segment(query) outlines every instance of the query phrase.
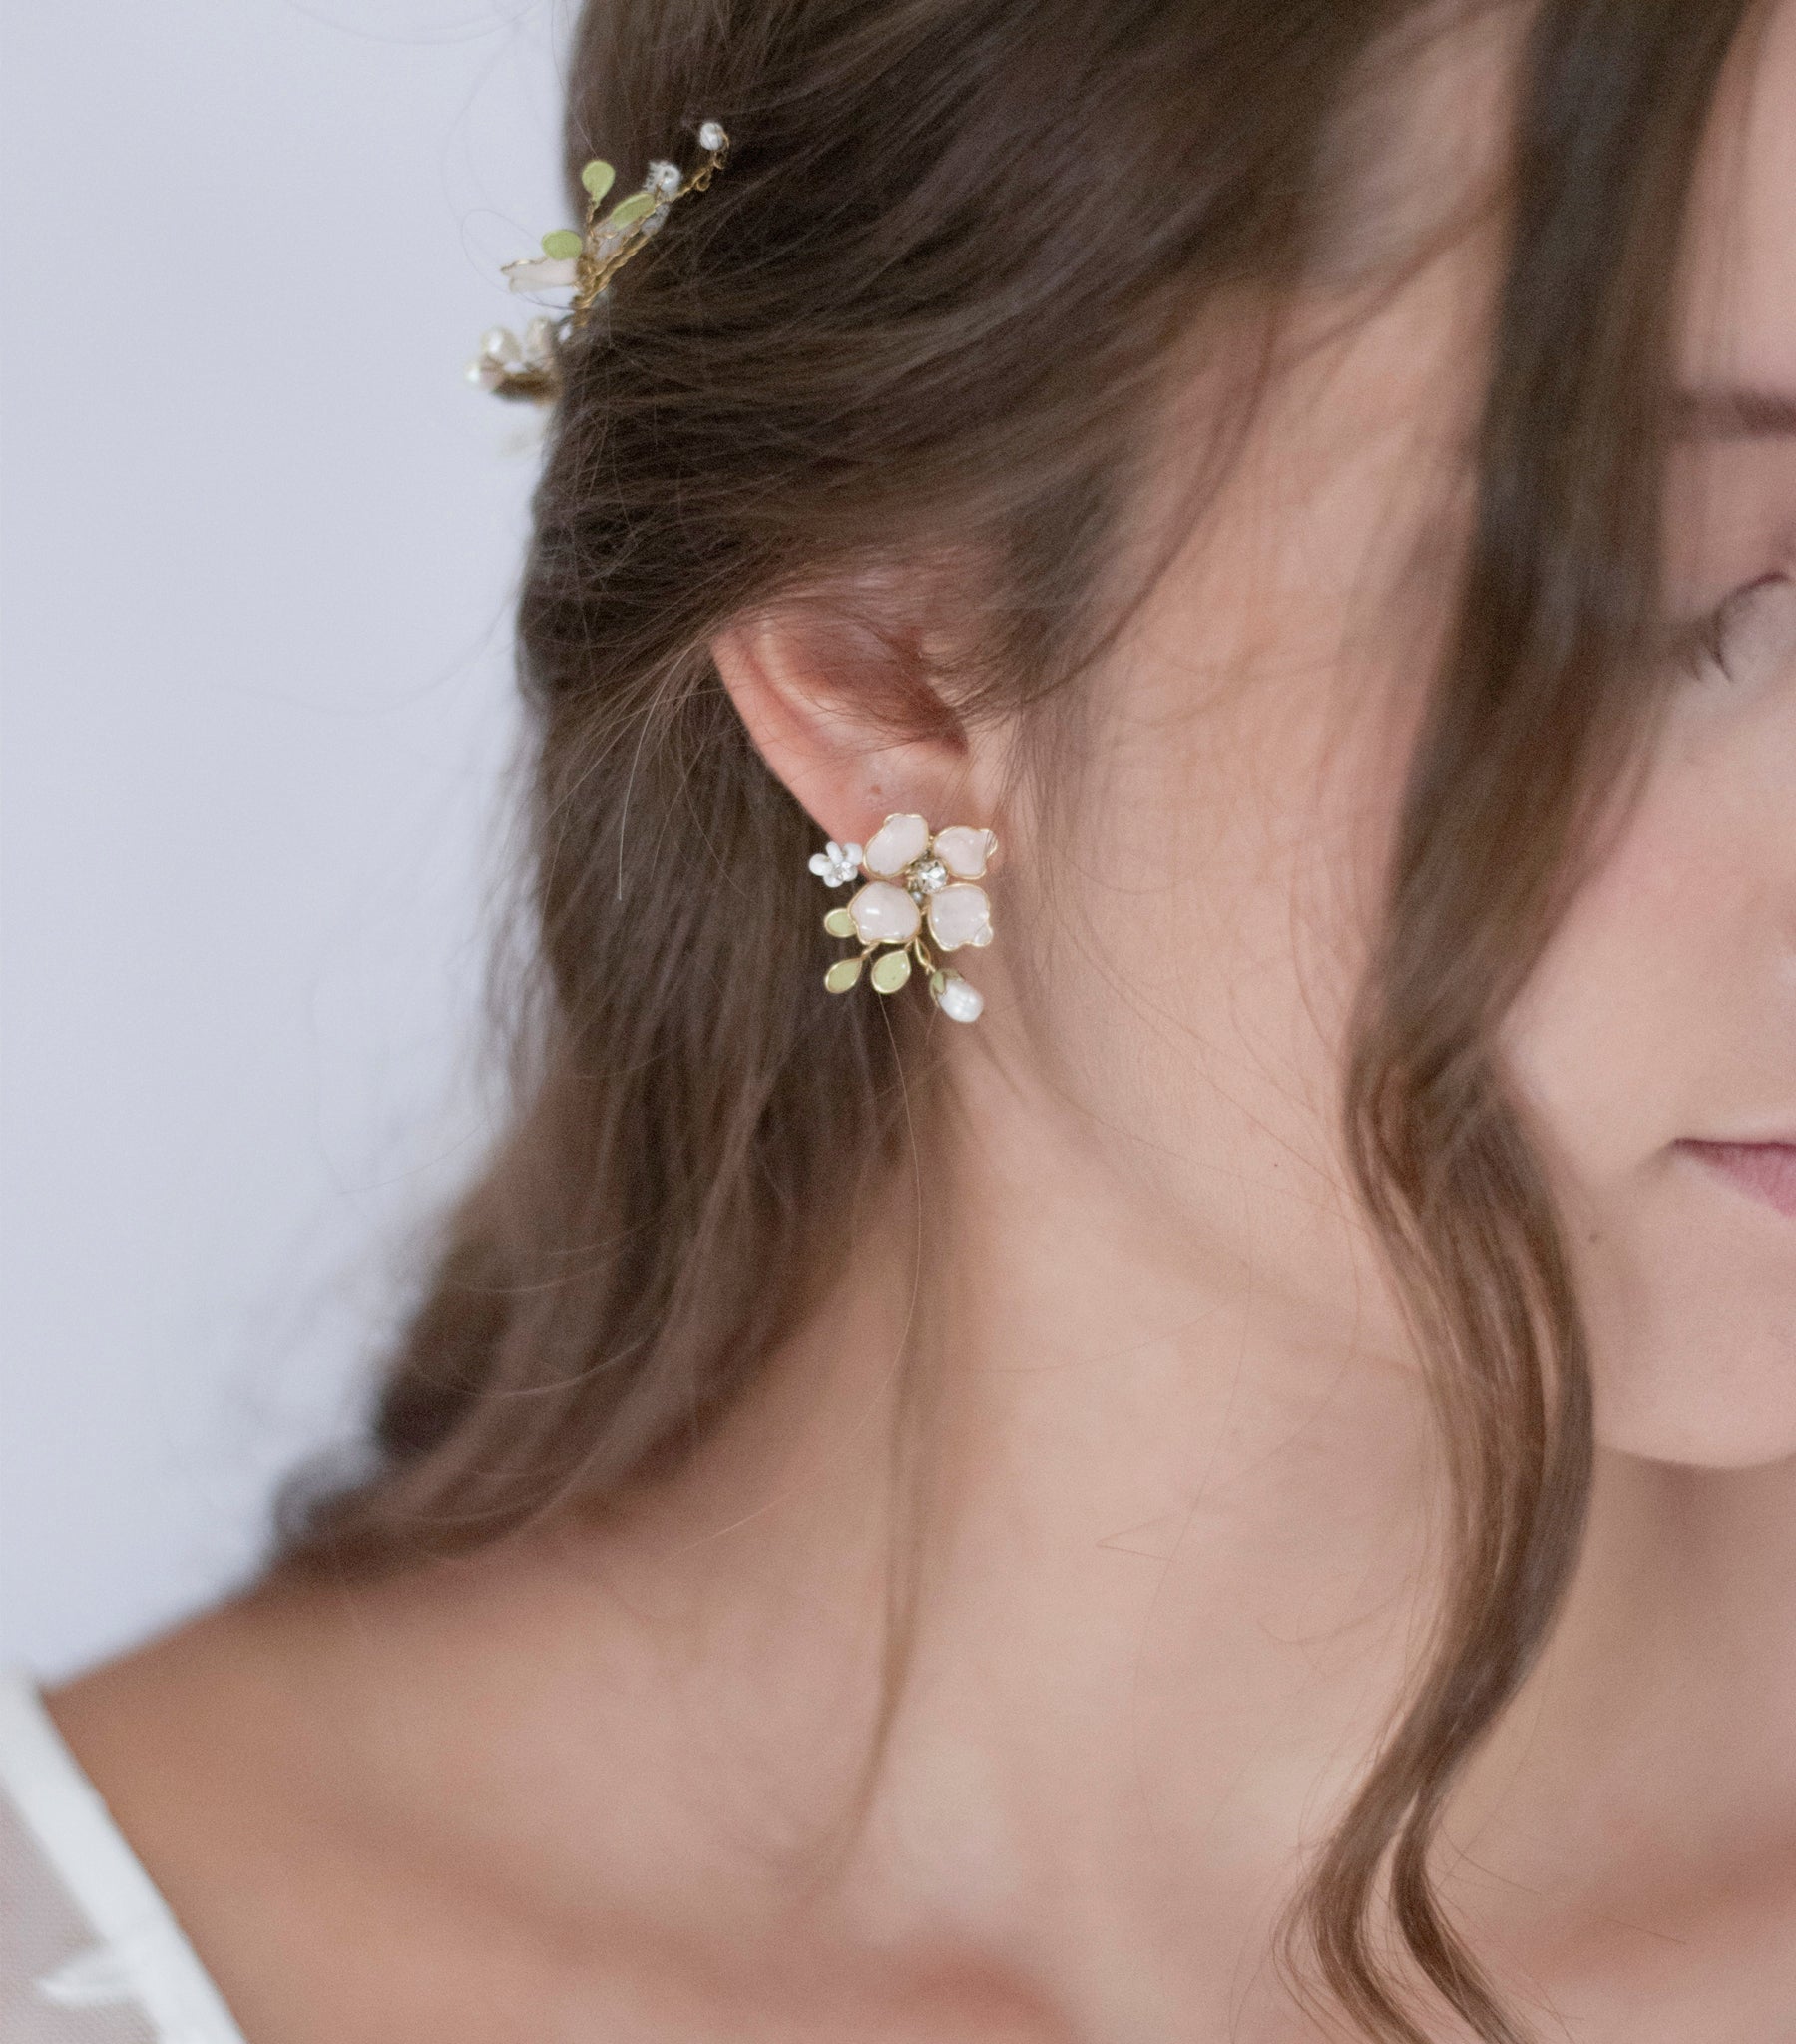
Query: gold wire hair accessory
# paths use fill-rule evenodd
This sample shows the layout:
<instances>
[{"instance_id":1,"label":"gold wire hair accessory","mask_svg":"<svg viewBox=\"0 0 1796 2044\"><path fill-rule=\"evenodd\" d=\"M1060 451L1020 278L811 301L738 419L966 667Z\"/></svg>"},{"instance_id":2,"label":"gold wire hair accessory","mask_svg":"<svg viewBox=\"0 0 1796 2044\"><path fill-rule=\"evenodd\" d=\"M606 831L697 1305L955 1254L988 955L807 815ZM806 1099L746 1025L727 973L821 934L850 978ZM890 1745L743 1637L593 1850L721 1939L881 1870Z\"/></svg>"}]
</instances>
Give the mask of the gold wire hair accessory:
<instances>
[{"instance_id":1,"label":"gold wire hair accessory","mask_svg":"<svg viewBox=\"0 0 1796 2044\"><path fill-rule=\"evenodd\" d=\"M861 950L831 966L824 980L829 993L843 994L855 987L871 959L870 981L880 995L894 994L912 978L913 966L925 974L934 1002L954 1021L972 1023L984 1009L984 997L956 971L939 965L930 947L945 953L988 946L993 938L990 899L980 882L997 853L998 841L992 830L953 826L933 833L921 814L890 814L866 847L833 841L809 860L809 869L834 890L865 880L846 906L832 909L823 920L829 935L857 940Z\"/></svg>"},{"instance_id":2,"label":"gold wire hair accessory","mask_svg":"<svg viewBox=\"0 0 1796 2044\"><path fill-rule=\"evenodd\" d=\"M716 120L703 121L696 135L706 159L687 176L674 161L651 161L643 187L601 213L617 177L612 165L599 158L586 163L579 176L589 198L583 230L557 229L542 237L542 254L503 265L511 291L522 294L571 288L572 302L560 316L533 318L522 338L503 326L489 330L467 371L469 381L508 399L551 402L560 391L559 343L584 324L606 293L618 271L660 231L673 204L689 193L704 190L726 160L730 139Z\"/></svg>"}]
</instances>

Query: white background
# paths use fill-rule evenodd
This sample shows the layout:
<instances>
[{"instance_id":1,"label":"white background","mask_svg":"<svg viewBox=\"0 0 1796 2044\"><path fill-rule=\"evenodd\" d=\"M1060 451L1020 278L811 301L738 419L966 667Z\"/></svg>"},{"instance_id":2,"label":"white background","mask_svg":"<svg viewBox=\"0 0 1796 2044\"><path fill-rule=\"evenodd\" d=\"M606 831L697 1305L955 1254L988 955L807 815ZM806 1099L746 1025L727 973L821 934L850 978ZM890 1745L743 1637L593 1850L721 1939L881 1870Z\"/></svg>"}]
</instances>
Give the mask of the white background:
<instances>
[{"instance_id":1,"label":"white background","mask_svg":"<svg viewBox=\"0 0 1796 2044\"><path fill-rule=\"evenodd\" d=\"M253 1563L279 1475L350 1427L420 1220L481 1147L476 1029L512 740L509 614L535 460L531 417L467 386L460 371L485 326L521 322L495 271L566 213L555 182L562 4L516 0L9 0L0 83L0 1654L52 1675L164 1624Z\"/></svg>"}]
</instances>

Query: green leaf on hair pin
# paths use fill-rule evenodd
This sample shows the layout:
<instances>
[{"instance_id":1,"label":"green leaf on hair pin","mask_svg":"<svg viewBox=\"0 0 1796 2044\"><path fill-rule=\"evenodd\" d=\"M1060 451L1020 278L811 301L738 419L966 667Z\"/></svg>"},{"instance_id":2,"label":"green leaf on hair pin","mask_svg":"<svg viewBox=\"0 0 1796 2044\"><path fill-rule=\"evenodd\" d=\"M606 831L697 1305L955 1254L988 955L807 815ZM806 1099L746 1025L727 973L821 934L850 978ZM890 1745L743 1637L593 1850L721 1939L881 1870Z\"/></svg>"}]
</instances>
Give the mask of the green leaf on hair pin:
<instances>
[{"instance_id":1,"label":"green leaf on hair pin","mask_svg":"<svg viewBox=\"0 0 1796 2044\"><path fill-rule=\"evenodd\" d=\"M613 166L604 160L596 158L587 162L580 171L580 181L595 205L603 199L615 181L616 174Z\"/></svg>"},{"instance_id":2,"label":"green leaf on hair pin","mask_svg":"<svg viewBox=\"0 0 1796 2044\"><path fill-rule=\"evenodd\" d=\"M623 200L606 218L604 226L611 229L624 230L634 226L651 212L660 202L660 195L648 192L638 192Z\"/></svg>"},{"instance_id":3,"label":"green leaf on hair pin","mask_svg":"<svg viewBox=\"0 0 1796 2044\"><path fill-rule=\"evenodd\" d=\"M572 230L565 229L553 231L543 236L541 245L546 256L554 259L575 259L581 255L584 244L582 235Z\"/></svg>"}]
</instances>

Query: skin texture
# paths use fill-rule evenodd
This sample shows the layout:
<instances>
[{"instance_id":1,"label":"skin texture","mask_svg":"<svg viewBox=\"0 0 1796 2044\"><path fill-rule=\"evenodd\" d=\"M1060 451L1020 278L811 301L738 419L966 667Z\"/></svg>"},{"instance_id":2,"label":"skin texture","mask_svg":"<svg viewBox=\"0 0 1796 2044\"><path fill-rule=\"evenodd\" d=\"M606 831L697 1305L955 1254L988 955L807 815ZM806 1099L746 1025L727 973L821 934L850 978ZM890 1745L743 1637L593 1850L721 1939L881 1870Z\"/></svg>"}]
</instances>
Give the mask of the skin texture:
<instances>
[{"instance_id":1,"label":"skin texture","mask_svg":"<svg viewBox=\"0 0 1796 2044\"><path fill-rule=\"evenodd\" d=\"M1786 767L1796 744L1796 419L1774 401L1796 392L1796 267L1789 251L1796 198L1796 124L1789 119L1793 31L1785 11L1774 20L1749 112L1746 143L1712 153L1685 344L1698 404L1671 480L1671 605L1685 617L1708 612L1736 592L1723 627L1674 695L1639 797L1512 1020L1516 1068L1555 1163L1559 1194L1579 1225L1581 1287L1604 1368L1603 1439L1645 1456L1708 1467L1754 1467L1796 1455L1796 1277L1787 1216L1742 1196L1680 1142L1796 1143L1791 927L1796 851ZM1741 406L1734 393L1762 394L1770 403Z\"/></svg>"},{"instance_id":2,"label":"skin texture","mask_svg":"<svg viewBox=\"0 0 1796 2044\"><path fill-rule=\"evenodd\" d=\"M1458 527L1490 238L1471 231L1347 328L1337 285L1296 311L1290 364L1221 496L1078 711L1080 771L1045 804L1017 787L1011 730L892 744L834 690L824 633L793 615L720 639L718 666L763 754L831 837L864 839L889 809L1000 827L999 942L972 965L989 1013L950 1039L943 1141L871 1211L845 1282L685 1473L608 1518L375 1588L256 1594L57 1693L52 1707L256 2044L565 2039L1294 2044L1320 2034L1278 1978L1272 1938L1299 1866L1376 1736L1428 1614L1429 1443L1419 1375L1345 1185L1336 1072L1420 686L1440 630L1429 567ZM1574 1231L1596 1340L1602 1449L1588 1555L1546 1663L1457 1798L1443 1862L1465 1923L1542 2033L1603 2044L1764 2044L1796 2030L1796 1227L1687 1144L1796 1134L1796 598L1774 581L1732 615L1718 671L1679 684L1643 778L1511 1020L1507 1051ZM1685 382L1796 393L1796 14L1786 5L1722 108L1699 215ZM1714 403L1698 406L1671 480L1675 596L1691 613L1796 567L1796 432L1718 432ZM916 1554L907 1680L881 1726L882 1629L895 1549ZM908 1329L938 1360L919 1398L923 1451L894 1482L899 1353ZM1499 93L1487 52L1467 51L1456 106Z\"/></svg>"}]
</instances>

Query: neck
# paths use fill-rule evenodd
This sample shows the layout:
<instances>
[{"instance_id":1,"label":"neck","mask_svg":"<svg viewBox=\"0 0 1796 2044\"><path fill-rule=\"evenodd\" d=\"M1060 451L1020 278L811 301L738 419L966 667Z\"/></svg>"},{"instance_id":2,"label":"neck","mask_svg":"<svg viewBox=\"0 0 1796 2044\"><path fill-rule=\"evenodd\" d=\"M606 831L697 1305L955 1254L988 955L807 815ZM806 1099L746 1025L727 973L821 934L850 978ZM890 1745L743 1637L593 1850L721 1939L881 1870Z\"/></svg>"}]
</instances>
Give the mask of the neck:
<instances>
[{"instance_id":1,"label":"neck","mask_svg":"<svg viewBox=\"0 0 1796 2044\"><path fill-rule=\"evenodd\" d=\"M1268 1292L1250 1268L1106 1169L1100 1151L1049 1109L979 1116L968 1102L948 1146L867 1221L847 1278L688 1469L605 1522L444 1573L435 1634L412 1585L394 1586L382 1622L356 1626L360 1657L476 1643L474 1670L432 1668L425 1688L541 1758L543 1807L496 1799L483 1861L570 1897L604 1892L603 1868L630 1867L633 1905L689 1917L695 1891L717 1889L757 1936L795 1907L823 1912L849 1944L982 1955L1110 2039L1170 2034L1198 1979L1229 1984L1244 1935L1270 1936L1299 1854L1375 1735L1401 1673L1415 1613L1425 1435L1416 1379ZM465 1740L440 1742L470 1821ZM394 1674L363 1669L362 1693L390 1697Z\"/></svg>"},{"instance_id":2,"label":"neck","mask_svg":"<svg viewBox=\"0 0 1796 2044\"><path fill-rule=\"evenodd\" d=\"M1304 1858L1348 1793L1426 1634L1429 1435L1419 1374L1255 1279L1254 1269L1123 1182L1051 1110L956 1118L961 1137L869 1219L847 1278L686 1470L605 1519L365 1597L353 1633L357 1694L384 1700L368 1724L380 1793L454 1804L485 1872L558 1912L616 1908L622 1867L631 1909L757 1951L834 1941L845 1954L900 1953L1026 1985L1073 2035L1154 2039L1226 2017L1243 2037L1292 2035L1271 1967L1243 1976L1241 1953L1268 1954ZM1518 1802L1530 1810L1505 1851L1551 1833L1551 1799L1593 1755L1615 1691L1664 1644L1662 1559L1675 1544L1679 1609L1737 1567L1737 1540L1704 1482L1615 1465L1602 1483L1591 1555L1542 1689L1488 1755L1468 1804L1475 1829ZM394 1689L413 1694L442 1737L390 1720ZM1651 1717L1641 1743L1676 1746L1677 1725ZM1738 1659L1727 1665L1727 1707L1739 1710ZM510 1755L497 1781L472 1753Z\"/></svg>"}]
</instances>

